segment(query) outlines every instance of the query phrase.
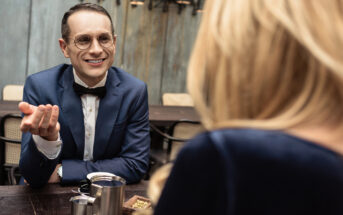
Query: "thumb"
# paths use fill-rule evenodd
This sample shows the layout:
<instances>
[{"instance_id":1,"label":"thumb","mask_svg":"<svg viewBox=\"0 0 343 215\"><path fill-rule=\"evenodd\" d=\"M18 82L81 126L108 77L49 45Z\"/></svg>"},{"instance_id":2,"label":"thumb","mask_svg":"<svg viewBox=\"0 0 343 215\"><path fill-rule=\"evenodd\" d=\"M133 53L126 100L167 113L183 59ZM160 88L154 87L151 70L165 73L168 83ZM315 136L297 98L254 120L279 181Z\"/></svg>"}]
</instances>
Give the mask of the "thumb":
<instances>
[{"instance_id":1,"label":"thumb","mask_svg":"<svg viewBox=\"0 0 343 215\"><path fill-rule=\"evenodd\" d=\"M21 112L22 112L26 115L32 114L37 107L30 104L26 102L20 102L18 106Z\"/></svg>"}]
</instances>

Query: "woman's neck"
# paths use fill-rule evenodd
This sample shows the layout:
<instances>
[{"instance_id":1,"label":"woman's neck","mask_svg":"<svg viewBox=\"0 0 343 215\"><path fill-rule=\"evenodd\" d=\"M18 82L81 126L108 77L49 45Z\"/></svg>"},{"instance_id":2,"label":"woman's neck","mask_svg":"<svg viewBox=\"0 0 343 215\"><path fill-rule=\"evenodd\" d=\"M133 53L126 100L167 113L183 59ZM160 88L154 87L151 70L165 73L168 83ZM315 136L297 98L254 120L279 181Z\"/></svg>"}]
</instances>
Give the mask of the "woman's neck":
<instances>
[{"instance_id":1,"label":"woman's neck","mask_svg":"<svg viewBox=\"0 0 343 215\"><path fill-rule=\"evenodd\" d=\"M327 127L323 126L304 126L302 127L289 129L285 130L285 132L290 134L301 138L318 144L331 150L343 155L343 132L339 132L337 128L333 128L328 126Z\"/></svg>"}]
</instances>

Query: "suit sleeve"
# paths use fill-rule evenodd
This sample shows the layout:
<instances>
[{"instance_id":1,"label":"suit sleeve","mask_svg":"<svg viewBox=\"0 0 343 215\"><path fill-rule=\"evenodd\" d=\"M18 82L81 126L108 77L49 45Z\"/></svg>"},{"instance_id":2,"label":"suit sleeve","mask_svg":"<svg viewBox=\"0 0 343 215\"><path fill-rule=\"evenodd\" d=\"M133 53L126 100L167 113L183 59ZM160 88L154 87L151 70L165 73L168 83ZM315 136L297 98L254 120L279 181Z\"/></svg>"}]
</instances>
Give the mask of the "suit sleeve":
<instances>
[{"instance_id":1,"label":"suit sleeve","mask_svg":"<svg viewBox=\"0 0 343 215\"><path fill-rule=\"evenodd\" d=\"M21 174L32 187L40 187L46 184L55 168L59 159L59 155L57 158L50 160L44 155L38 151L35 143L30 132L22 133L21 153L19 166ZM40 92L41 92L33 82L32 78L28 77L25 84L23 96L23 101L24 101L36 106L39 105Z\"/></svg>"},{"instance_id":2,"label":"suit sleeve","mask_svg":"<svg viewBox=\"0 0 343 215\"><path fill-rule=\"evenodd\" d=\"M148 99L147 88L145 83L135 98L136 100L131 111L129 119L126 128L122 146L119 154L110 159L105 159L94 161L86 161L74 159L62 160L63 174L62 183L72 183L84 179L88 173L98 171L110 172L122 177L126 180L127 183L131 183L138 182L146 172L148 168L150 143Z\"/></svg>"}]
</instances>

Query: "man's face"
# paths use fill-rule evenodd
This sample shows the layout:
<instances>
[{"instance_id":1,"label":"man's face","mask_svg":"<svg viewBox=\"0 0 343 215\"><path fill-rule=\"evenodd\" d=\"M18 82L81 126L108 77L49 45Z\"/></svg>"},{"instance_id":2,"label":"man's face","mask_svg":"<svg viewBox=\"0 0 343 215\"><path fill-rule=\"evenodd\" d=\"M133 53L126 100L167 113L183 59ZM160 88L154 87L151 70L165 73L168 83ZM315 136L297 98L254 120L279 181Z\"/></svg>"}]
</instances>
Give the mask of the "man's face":
<instances>
[{"instance_id":1,"label":"man's face","mask_svg":"<svg viewBox=\"0 0 343 215\"><path fill-rule=\"evenodd\" d=\"M111 66L113 64L115 52L115 46L116 38L112 35L110 19L104 14L93 11L83 10L76 12L69 17L67 22L70 30L69 41L68 45L62 38L58 41L65 57L70 59L73 66L77 74L83 82L90 86L93 86L103 79L107 71ZM106 41L110 38L110 42ZM87 48L88 44L90 48Z\"/></svg>"}]
</instances>

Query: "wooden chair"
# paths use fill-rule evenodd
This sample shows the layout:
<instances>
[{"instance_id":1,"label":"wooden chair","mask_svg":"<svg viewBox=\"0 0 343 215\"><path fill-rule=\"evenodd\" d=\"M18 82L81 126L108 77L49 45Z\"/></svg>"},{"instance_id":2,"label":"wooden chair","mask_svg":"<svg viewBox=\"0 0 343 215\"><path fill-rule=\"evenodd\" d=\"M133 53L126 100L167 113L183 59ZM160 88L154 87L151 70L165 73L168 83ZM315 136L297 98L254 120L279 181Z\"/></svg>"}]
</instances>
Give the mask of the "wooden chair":
<instances>
[{"instance_id":1,"label":"wooden chair","mask_svg":"<svg viewBox=\"0 0 343 215\"><path fill-rule=\"evenodd\" d=\"M0 147L1 155L1 179L3 184L4 174L5 172L7 175L7 179L9 184L14 185L18 183L16 178L20 177L19 171L19 161L21 149L21 136L22 134L20 130L21 116L12 114L8 114L1 118L1 122L0 124L1 128L0 132L1 132L0 140L1 148Z\"/></svg>"},{"instance_id":2,"label":"wooden chair","mask_svg":"<svg viewBox=\"0 0 343 215\"><path fill-rule=\"evenodd\" d=\"M187 93L164 93L162 97L162 104L168 106L194 106L194 103L192 97Z\"/></svg>"},{"instance_id":3,"label":"wooden chair","mask_svg":"<svg viewBox=\"0 0 343 215\"><path fill-rule=\"evenodd\" d=\"M22 85L5 85L2 92L3 100L12 101L22 101L23 94L23 90L24 86Z\"/></svg>"},{"instance_id":4,"label":"wooden chair","mask_svg":"<svg viewBox=\"0 0 343 215\"><path fill-rule=\"evenodd\" d=\"M151 130L163 137L162 145L167 145L161 149L151 149L151 159L159 165L156 166L159 166L169 162L175 159L179 151L182 147L186 141L190 139L198 133L204 130L204 129L200 122L193 121L186 119L182 119L172 124L169 128L160 128L150 123ZM162 101L163 105L168 106L193 106L193 101L190 95L186 93L165 93L162 97Z\"/></svg>"},{"instance_id":5,"label":"wooden chair","mask_svg":"<svg viewBox=\"0 0 343 215\"><path fill-rule=\"evenodd\" d=\"M182 119L171 126L168 130L168 134L175 138L188 140L195 136L198 132L199 133L204 130L203 126L198 122L193 121L186 119ZM162 97L162 101L163 105L168 106L195 106L192 97L187 93L164 93ZM184 144L185 141L179 141L172 138L167 138L168 142L167 154L169 155L169 160L173 160L176 158L177 154Z\"/></svg>"},{"instance_id":6,"label":"wooden chair","mask_svg":"<svg viewBox=\"0 0 343 215\"><path fill-rule=\"evenodd\" d=\"M162 153L165 155L160 157L164 160L160 160L162 164L172 161L176 158L178 153L185 143L186 142L197 134L203 131L204 129L200 122L184 119L178 121L174 123L168 128L166 132L163 131L157 127L151 124L150 126L152 129L154 131L160 135L166 140L167 144L167 149Z\"/></svg>"}]
</instances>

